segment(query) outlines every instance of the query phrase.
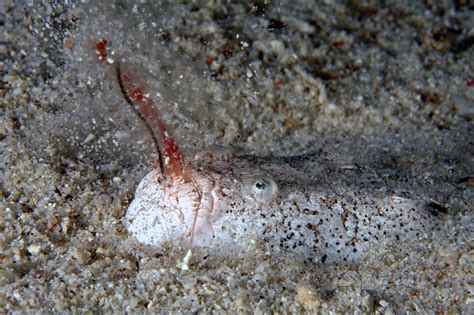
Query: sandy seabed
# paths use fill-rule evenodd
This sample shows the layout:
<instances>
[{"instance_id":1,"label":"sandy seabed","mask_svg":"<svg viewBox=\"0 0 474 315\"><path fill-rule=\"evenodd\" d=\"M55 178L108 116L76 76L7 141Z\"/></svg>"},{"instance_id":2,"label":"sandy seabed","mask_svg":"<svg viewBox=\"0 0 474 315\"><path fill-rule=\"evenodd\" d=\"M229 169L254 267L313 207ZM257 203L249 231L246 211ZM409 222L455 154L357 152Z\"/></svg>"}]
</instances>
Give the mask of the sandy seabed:
<instances>
[{"instance_id":1,"label":"sandy seabed","mask_svg":"<svg viewBox=\"0 0 474 315\"><path fill-rule=\"evenodd\" d=\"M413 3L397 2L319 1L290 4L243 1L239 4L168 4L151 1L68 4L50 3L19 4L15 1L2 1L0 8L1 115L0 120L1 175L0 198L0 306L3 312L39 311L78 312L101 310L108 312L229 313L473 313L473 205L474 30L474 8L469 1L443 2L430 1ZM187 157L212 144L231 146L239 153L263 156L309 156L326 152L337 153L340 164L356 165L365 178L370 175L384 189L405 197L421 199L441 217L447 231L424 241L380 242L363 260L346 264L302 263L288 257L259 254L249 258L198 255L191 260L189 272L176 267L184 252L174 249L159 250L142 246L128 235L121 222L139 180L152 168L155 157L151 137L139 119L125 105L113 71L99 63L93 44L107 38L112 60L120 59L162 106L165 120Z\"/></svg>"}]
</instances>

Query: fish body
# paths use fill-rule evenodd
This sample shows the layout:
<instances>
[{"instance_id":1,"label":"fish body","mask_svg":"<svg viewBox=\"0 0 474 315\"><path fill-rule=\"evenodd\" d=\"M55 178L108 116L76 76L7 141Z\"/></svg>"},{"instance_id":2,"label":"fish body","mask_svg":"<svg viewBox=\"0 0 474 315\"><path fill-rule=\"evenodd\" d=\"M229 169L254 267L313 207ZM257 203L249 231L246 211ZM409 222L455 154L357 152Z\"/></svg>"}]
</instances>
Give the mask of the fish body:
<instances>
[{"instance_id":1,"label":"fish body","mask_svg":"<svg viewBox=\"0 0 474 315\"><path fill-rule=\"evenodd\" d=\"M330 163L328 157L314 157L305 162L301 157L292 163L290 158L242 156L224 160L207 156L192 160L188 165L190 171L202 175L201 185L207 185L206 192L213 205L212 211L199 211L195 232L198 236L190 243L193 213L190 198L186 197L189 187L169 187L162 181L159 171L153 170L142 180L128 209L124 222L129 232L141 243L159 248L169 244L176 247L201 247L215 254L234 256L254 255L256 251L273 255L283 255L307 261L352 261L360 259L369 248L377 244L426 238L441 225L440 219L425 207L423 201L415 201L372 188L364 176L353 170L345 170L339 175L334 175L335 179L347 177L359 178L359 183L365 188L349 187L336 189L328 183L320 183L319 178L337 172L338 167ZM260 190L263 182L265 192ZM182 194L177 193L181 188Z\"/></svg>"}]
</instances>

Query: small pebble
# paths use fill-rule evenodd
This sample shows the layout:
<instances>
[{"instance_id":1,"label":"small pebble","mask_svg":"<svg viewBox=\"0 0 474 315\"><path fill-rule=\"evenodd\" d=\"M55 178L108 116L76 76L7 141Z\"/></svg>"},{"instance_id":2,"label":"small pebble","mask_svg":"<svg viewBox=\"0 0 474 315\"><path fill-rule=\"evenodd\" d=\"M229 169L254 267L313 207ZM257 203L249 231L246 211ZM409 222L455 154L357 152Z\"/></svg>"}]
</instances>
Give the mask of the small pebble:
<instances>
[{"instance_id":1,"label":"small pebble","mask_svg":"<svg viewBox=\"0 0 474 315\"><path fill-rule=\"evenodd\" d=\"M297 301L303 305L306 309L313 309L320 306L321 304L321 300L319 296L314 287L304 284L303 285L299 285L296 290L297 292Z\"/></svg>"},{"instance_id":2,"label":"small pebble","mask_svg":"<svg viewBox=\"0 0 474 315\"><path fill-rule=\"evenodd\" d=\"M92 142L96 137L95 135L91 133L91 134L88 135L84 140L82 144L84 145L85 144Z\"/></svg>"},{"instance_id":3,"label":"small pebble","mask_svg":"<svg viewBox=\"0 0 474 315\"><path fill-rule=\"evenodd\" d=\"M471 119L474 118L474 101L466 97L459 95L457 95L453 97L453 101L455 109L457 114L465 118Z\"/></svg>"},{"instance_id":4,"label":"small pebble","mask_svg":"<svg viewBox=\"0 0 474 315\"><path fill-rule=\"evenodd\" d=\"M72 257L78 261L81 265L84 265L89 263L91 259L91 253L86 250L82 250L77 248L73 248L71 251Z\"/></svg>"},{"instance_id":5,"label":"small pebble","mask_svg":"<svg viewBox=\"0 0 474 315\"><path fill-rule=\"evenodd\" d=\"M373 313L374 309L374 298L372 294L368 293L367 294L363 296L361 303L361 307L363 311L369 313L369 314Z\"/></svg>"},{"instance_id":6,"label":"small pebble","mask_svg":"<svg viewBox=\"0 0 474 315\"><path fill-rule=\"evenodd\" d=\"M35 255L39 254L41 250L41 246L37 244L33 244L29 246L28 246L27 250L33 255Z\"/></svg>"},{"instance_id":7,"label":"small pebble","mask_svg":"<svg viewBox=\"0 0 474 315\"><path fill-rule=\"evenodd\" d=\"M308 22L298 19L290 17L284 17L286 18L282 19L284 23L286 23L292 30L305 34L311 34L315 32L316 31L315 27L308 23Z\"/></svg>"}]
</instances>

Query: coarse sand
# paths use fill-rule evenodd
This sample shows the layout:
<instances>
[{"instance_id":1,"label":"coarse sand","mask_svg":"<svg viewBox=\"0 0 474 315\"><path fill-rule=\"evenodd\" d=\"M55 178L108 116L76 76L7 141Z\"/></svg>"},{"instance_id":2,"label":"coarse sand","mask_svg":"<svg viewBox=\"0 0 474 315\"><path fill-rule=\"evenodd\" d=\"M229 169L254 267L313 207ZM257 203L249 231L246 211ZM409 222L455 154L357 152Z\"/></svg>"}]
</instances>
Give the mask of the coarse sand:
<instances>
[{"instance_id":1,"label":"coarse sand","mask_svg":"<svg viewBox=\"0 0 474 315\"><path fill-rule=\"evenodd\" d=\"M238 5L220 1L175 4L143 1L30 2L5 0L0 2L0 156L1 160L0 205L0 308L2 313L33 311L82 313L86 311L172 313L387 313L474 313L473 286L473 221L474 15L473 1L241 1ZM303 263L285 256L225 257L201 254L192 258L187 272L176 267L184 252L140 246L127 232L121 222L139 180L153 168L155 156L151 135L125 102L112 69L99 62L95 42L107 39L110 62L120 62L160 105L168 127L187 157L211 145L231 146L240 154L302 158L327 152L338 155L338 162L354 165L386 191L408 198L422 199L443 221L447 231L422 242L415 240L377 244L363 260L347 264Z\"/></svg>"}]
</instances>

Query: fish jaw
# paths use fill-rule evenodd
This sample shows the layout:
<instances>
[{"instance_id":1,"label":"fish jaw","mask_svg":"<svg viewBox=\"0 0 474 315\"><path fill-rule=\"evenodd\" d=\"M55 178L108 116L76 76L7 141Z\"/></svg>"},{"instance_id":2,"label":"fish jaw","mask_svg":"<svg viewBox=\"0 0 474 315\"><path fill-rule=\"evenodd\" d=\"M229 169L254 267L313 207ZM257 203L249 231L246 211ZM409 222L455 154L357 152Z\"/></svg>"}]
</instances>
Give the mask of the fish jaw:
<instances>
[{"instance_id":1,"label":"fish jaw","mask_svg":"<svg viewBox=\"0 0 474 315\"><path fill-rule=\"evenodd\" d=\"M178 239L184 236L186 229L183 223L183 216L170 199L168 187L162 182L160 172L156 169L146 175L139 184L136 190L134 198L127 210L124 220L124 224L131 235L135 237L139 243L159 247L163 246L172 239Z\"/></svg>"},{"instance_id":2,"label":"fish jaw","mask_svg":"<svg viewBox=\"0 0 474 315\"><path fill-rule=\"evenodd\" d=\"M159 171L155 169L145 176L137 187L134 198L127 210L124 220L124 224L129 232L133 236L142 244L160 248L169 243L175 248L202 247L211 247L214 241L214 232L213 227L214 211L221 206L217 199L220 194L218 185L216 185L213 177L209 174L197 173L191 169L186 172L193 177L193 183L181 178L169 179L165 183Z\"/></svg>"}]
</instances>

